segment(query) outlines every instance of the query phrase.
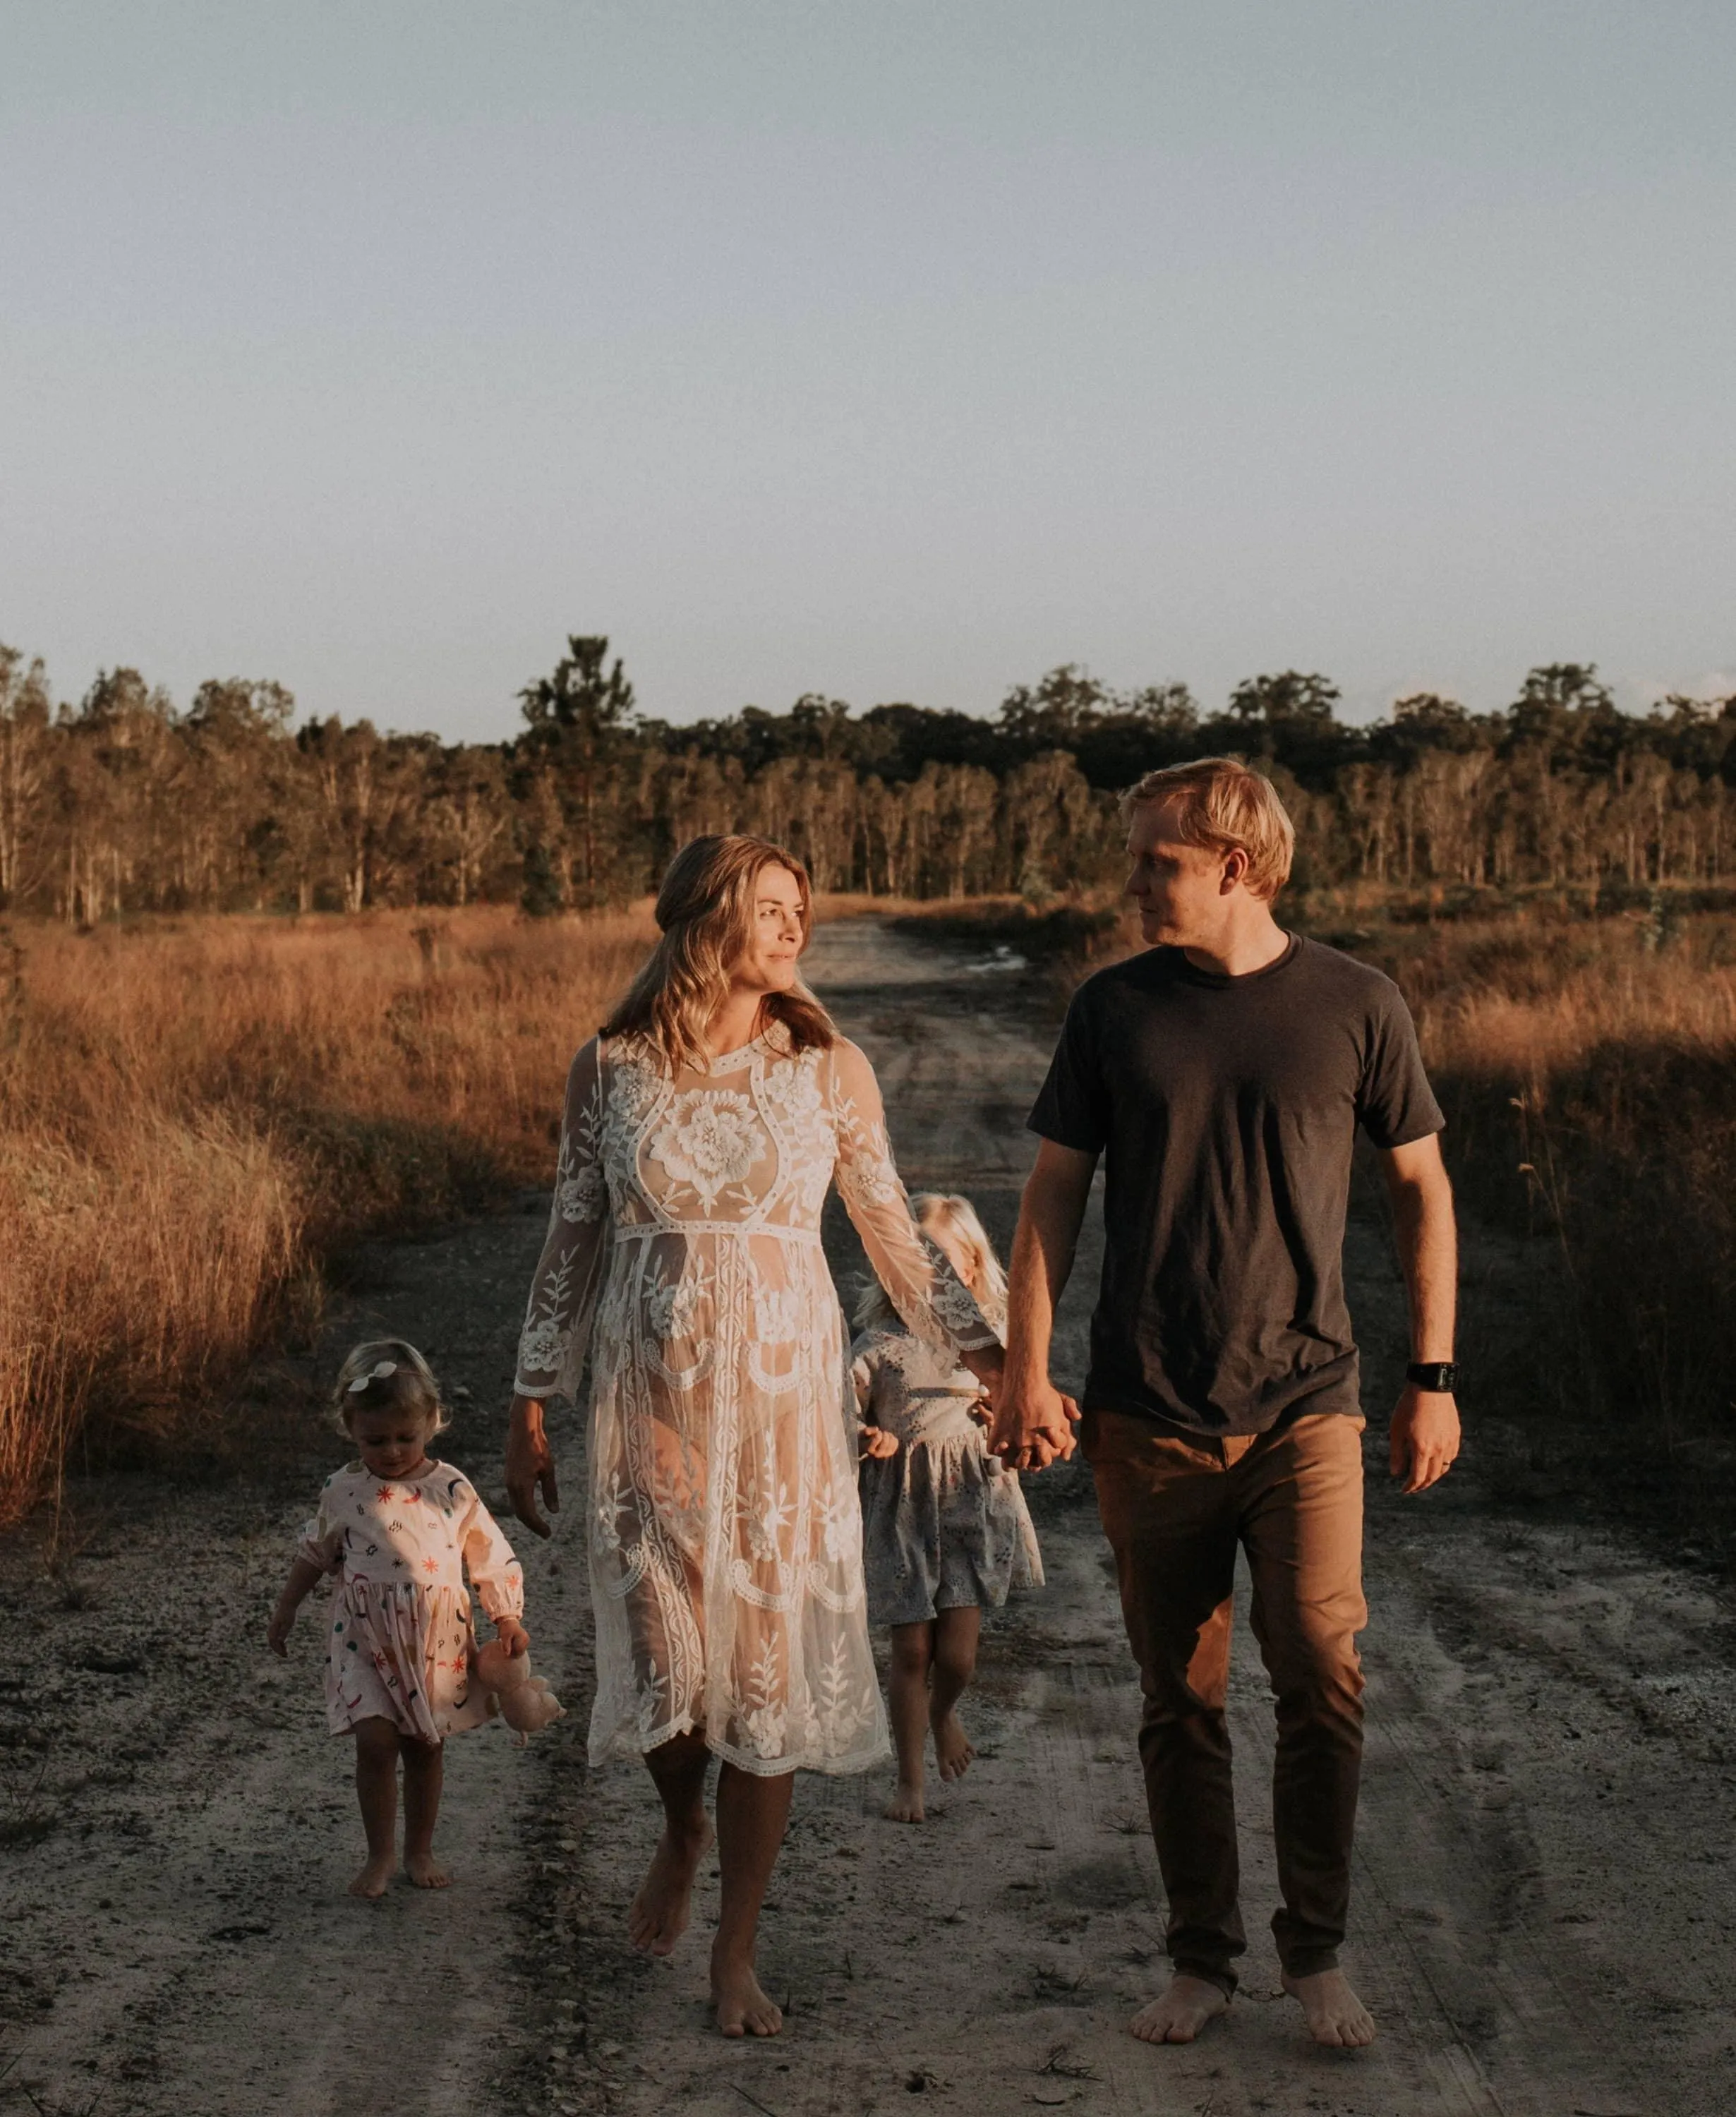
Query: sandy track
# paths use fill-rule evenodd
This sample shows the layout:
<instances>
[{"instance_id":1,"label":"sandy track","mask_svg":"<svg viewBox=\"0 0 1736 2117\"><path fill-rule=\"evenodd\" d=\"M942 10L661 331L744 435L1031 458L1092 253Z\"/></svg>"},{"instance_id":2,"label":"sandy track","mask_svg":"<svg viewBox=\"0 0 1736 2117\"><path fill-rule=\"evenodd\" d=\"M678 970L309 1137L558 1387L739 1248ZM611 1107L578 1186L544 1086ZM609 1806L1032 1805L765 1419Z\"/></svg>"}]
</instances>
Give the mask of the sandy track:
<instances>
[{"instance_id":1,"label":"sandy track","mask_svg":"<svg viewBox=\"0 0 1736 2117\"><path fill-rule=\"evenodd\" d=\"M1253 1950L1232 2018L1194 2050L1152 2053L1124 2036L1125 2015L1161 1975L1160 1911L1131 1741L1138 1701L1085 1475L1069 1469L1030 1482L1051 1584L991 1624L967 1717L983 1755L936 1821L914 1831L880 1820L887 1776L801 1782L764 1948L769 1985L791 2005L789 2034L772 2046L724 2046L704 2023L702 1943L653 1967L621 1944L621 1916L656 1833L649 1790L630 1768L587 1773L579 1736L589 1685L575 1422L562 1428L570 1501L554 1547L528 1554L537 1653L578 1710L523 1754L495 1728L452 1746L444 1843L461 1883L438 1899L398 1888L376 1908L342 1897L359 1841L343 1754L317 1721L318 1621L304 1621L287 1668L255 1646L293 1529L318 1483L312 1464L265 1464L245 1481L178 1495L118 1482L82 1498L89 1542L63 1583L46 1581L26 1538L5 1565L8 1652L0 1667L0 2062L45 2111L233 2114L576 2110L854 2117L933 2094L954 2111L1242 2112L1711 2117L1736 2101L1729 1826L1736 1746L1730 1608L1703 1584L1604 1536L1540 1529L1490 1507L1468 1472L1421 1505L1370 1491L1369 1752L1355 1905L1354 1967L1385 2032L1372 2051L1336 2059L1304 2046L1263 1927L1272 1897L1265 1794L1270 1718L1251 1638L1240 1640L1234 1701ZM912 1183L968 1188L1004 1238L1030 1148L1020 1128L1049 1040L1031 995L861 921L825 930L815 975L880 1070L902 1164ZM388 1252L330 1339L372 1318L417 1335L480 1405L500 1404L539 1213ZM1350 1244L1353 1298L1378 1404L1394 1377L1400 1303L1383 1235L1358 1220ZM497 1493L498 1414L467 1415L450 1451ZM1063 1364L1079 1365L1096 1242L1064 1317ZM1498 1298L1499 1252L1473 1256L1473 1306ZM842 1222L829 1233L838 1270L854 1268Z\"/></svg>"}]
</instances>

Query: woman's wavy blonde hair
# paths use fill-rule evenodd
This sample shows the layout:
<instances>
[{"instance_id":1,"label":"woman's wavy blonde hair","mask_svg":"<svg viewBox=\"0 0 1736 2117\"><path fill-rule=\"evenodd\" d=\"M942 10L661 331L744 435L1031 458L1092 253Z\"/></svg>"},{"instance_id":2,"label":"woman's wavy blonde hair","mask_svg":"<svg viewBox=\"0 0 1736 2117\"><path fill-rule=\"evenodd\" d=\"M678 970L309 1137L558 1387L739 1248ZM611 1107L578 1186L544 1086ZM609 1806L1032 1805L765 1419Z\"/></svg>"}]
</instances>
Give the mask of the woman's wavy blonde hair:
<instances>
[{"instance_id":1,"label":"woman's wavy blonde hair","mask_svg":"<svg viewBox=\"0 0 1736 2117\"><path fill-rule=\"evenodd\" d=\"M704 1032L729 991L731 967L746 952L754 932L755 883L767 866L781 866L796 879L803 948L812 931L811 888L806 869L792 854L766 839L732 833L697 837L677 851L664 875L653 912L662 937L599 1033L605 1037L632 1036L649 1045L672 1077L686 1066L704 1071L710 1062ZM778 1024L790 1051L831 1048L838 1034L824 1008L799 979L791 991L766 994L761 1003L762 1024Z\"/></svg>"}]
</instances>

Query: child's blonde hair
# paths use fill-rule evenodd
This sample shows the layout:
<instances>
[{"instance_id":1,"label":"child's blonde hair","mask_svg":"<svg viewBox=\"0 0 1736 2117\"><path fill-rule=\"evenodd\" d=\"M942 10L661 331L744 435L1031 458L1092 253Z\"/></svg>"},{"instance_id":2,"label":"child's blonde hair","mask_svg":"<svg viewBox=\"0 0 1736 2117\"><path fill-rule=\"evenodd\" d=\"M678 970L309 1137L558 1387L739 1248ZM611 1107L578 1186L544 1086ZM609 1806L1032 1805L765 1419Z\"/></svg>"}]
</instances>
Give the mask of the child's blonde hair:
<instances>
[{"instance_id":1,"label":"child's blonde hair","mask_svg":"<svg viewBox=\"0 0 1736 2117\"><path fill-rule=\"evenodd\" d=\"M344 1362L333 1386L332 1408L337 1425L348 1434L358 1411L410 1411L432 1419L432 1432L442 1432L450 1423L432 1371L420 1352L402 1338L366 1341L353 1347Z\"/></svg>"},{"instance_id":2,"label":"child's blonde hair","mask_svg":"<svg viewBox=\"0 0 1736 2117\"><path fill-rule=\"evenodd\" d=\"M986 1320L999 1331L1005 1327L1008 1285L1005 1272L976 1211L968 1198L962 1195L921 1192L912 1195L910 1203L913 1218L924 1234L935 1226L944 1228L960 1240L973 1261L965 1280ZM863 1284L852 1317L858 1331L899 1321L895 1307L878 1280L870 1277Z\"/></svg>"}]
</instances>

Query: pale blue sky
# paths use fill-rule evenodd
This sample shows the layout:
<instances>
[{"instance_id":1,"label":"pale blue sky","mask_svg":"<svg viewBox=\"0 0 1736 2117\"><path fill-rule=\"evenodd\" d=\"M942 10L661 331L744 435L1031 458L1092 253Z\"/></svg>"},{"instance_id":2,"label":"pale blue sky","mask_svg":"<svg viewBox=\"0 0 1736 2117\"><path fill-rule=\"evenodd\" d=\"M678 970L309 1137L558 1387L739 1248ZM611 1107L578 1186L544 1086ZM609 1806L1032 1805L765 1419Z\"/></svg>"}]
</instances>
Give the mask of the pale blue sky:
<instances>
[{"instance_id":1,"label":"pale blue sky","mask_svg":"<svg viewBox=\"0 0 1736 2117\"><path fill-rule=\"evenodd\" d=\"M1735 8L1671 0L934 0L854 5L629 4L0 1L0 639L46 657L60 693L77 695L99 666L130 661L183 697L212 673L277 677L303 707L477 738L510 732L517 687L552 664L566 630L608 631L651 712L681 719L820 692L992 711L1008 685L1073 659L1118 685L1184 677L1212 705L1243 675L1292 665L1335 676L1359 717L1425 685L1491 707L1539 660L1596 659L1629 702L1736 670Z\"/></svg>"}]
</instances>

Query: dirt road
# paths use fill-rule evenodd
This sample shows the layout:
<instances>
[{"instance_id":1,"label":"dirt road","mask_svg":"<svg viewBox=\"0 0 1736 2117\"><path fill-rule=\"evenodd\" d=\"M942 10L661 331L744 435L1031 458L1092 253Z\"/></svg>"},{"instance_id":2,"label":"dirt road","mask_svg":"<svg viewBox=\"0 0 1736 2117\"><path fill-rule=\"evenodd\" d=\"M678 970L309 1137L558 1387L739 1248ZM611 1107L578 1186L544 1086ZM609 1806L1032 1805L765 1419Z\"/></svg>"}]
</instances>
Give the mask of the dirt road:
<instances>
[{"instance_id":1,"label":"dirt road","mask_svg":"<svg viewBox=\"0 0 1736 2117\"><path fill-rule=\"evenodd\" d=\"M1161 1910L1131 1744L1138 1701L1085 1474L1068 1468L1030 1483L1051 1584L991 1623L967 1713L981 1761L921 1830L880 1820L888 1777L802 1781L767 1924L763 1970L790 2017L775 2044L725 2046L705 2025L703 1941L654 1967L622 1944L622 1914L656 1835L649 1790L629 1768L588 1773L581 1743L589 1678L576 1420L561 1428L569 1500L554 1545L527 1553L536 1652L575 1713L523 1753L496 1727L452 1746L443 1843L459 1883L440 1898L399 1887L373 1907L342 1894L359 1849L344 1749L321 1732L315 1605L283 1666L259 1645L264 1616L320 1470L274 1423L267 1393L247 1472L182 1492L118 1480L79 1496L74 1545L53 1576L29 1537L5 1556L6 1649L0 1660L0 2108L115 2117L420 2117L420 2112L682 2112L682 2117L863 2117L930 2094L961 2117L1051 2106L1095 2114L1721 2117L1736 2101L1730 1825L1736 1778L1736 1634L1728 1600L1604 1535L1542 1528L1493 1507L1468 1468L1423 1502L1370 1485L1369 1746L1350 1965L1383 2030L1370 2051L1333 2056L1306 2047L1263 1927L1273 1897L1265 1791L1271 1728L1257 1657L1244 1630L1233 1695L1253 1951L1231 2018L1191 2050L1149 2051L1123 2025L1161 1977ZM1004 1239L1030 1151L1020 1124L1046 1059L1049 1033L1023 983L854 921L824 929L813 975L879 1068L907 1178L970 1191ZM416 1336L471 1400L449 1451L496 1495L502 1395L542 1208L381 1254L330 1331L327 1352L374 1321ZM1403 1357L1397 1284L1378 1223L1357 1220L1350 1242L1352 1300L1378 1407ZM1078 1371L1095 1261L1085 1256L1067 1307L1061 1365ZM1471 1326L1501 1299L1499 1252L1472 1248ZM833 1261L855 1268L842 1222Z\"/></svg>"}]
</instances>

